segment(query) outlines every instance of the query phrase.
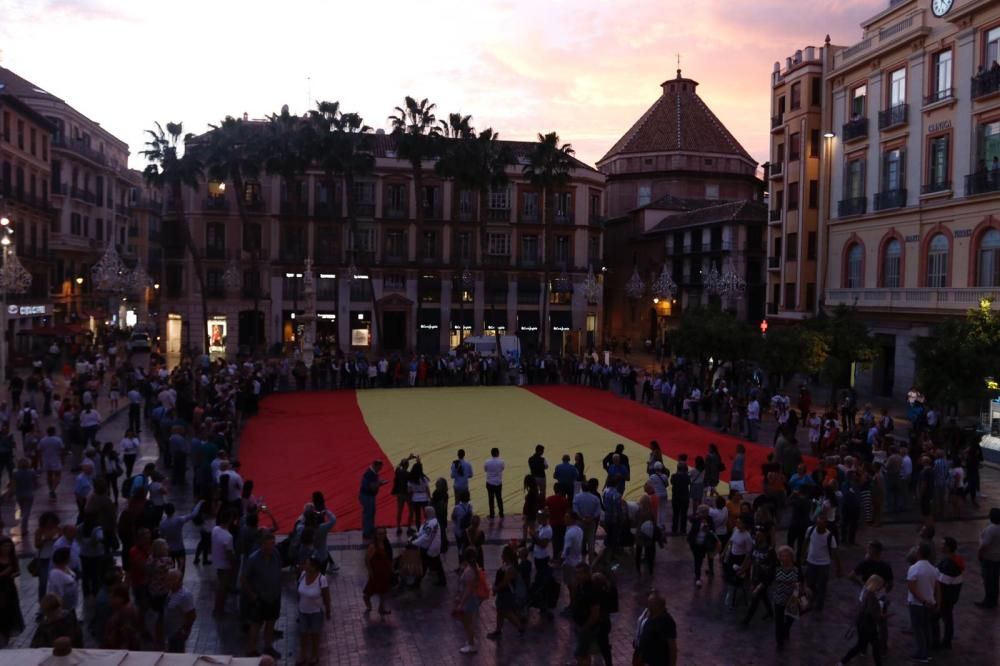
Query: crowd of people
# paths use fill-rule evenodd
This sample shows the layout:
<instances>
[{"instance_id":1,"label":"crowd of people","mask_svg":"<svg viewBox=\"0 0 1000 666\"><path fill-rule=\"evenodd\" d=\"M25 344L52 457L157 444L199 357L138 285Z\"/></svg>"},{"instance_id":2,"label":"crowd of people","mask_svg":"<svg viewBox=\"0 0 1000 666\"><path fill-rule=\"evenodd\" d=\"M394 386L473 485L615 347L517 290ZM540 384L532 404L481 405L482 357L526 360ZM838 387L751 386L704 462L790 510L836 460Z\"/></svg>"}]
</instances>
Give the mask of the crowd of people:
<instances>
[{"instance_id":1,"label":"crowd of people","mask_svg":"<svg viewBox=\"0 0 1000 666\"><path fill-rule=\"evenodd\" d=\"M584 665L595 651L612 664L611 632L619 611L617 581L625 564L653 587L633 628L635 664L677 664L677 629L655 577L658 551L674 538L687 542L695 590L717 572L723 583L722 606L740 612L742 626L752 625L759 609L772 622L776 645L784 648L801 613L824 613L830 576L845 568L845 547L867 540L866 556L848 571L861 587L855 641L843 662L868 648L881 664L896 563L883 559L878 530L883 514L919 508L922 528L906 571L907 607L913 630L914 658L925 661L933 648L949 649L956 633L954 615L967 565L952 536L936 537L934 519L977 501L980 452L925 413L905 441L897 438L891 420L862 410L817 418L803 391L796 407L779 392L762 407L763 393L751 382L731 392L723 379L701 384L685 366L645 374L626 363L589 357L536 362L527 381L571 381L613 390L696 421L757 440L760 420L770 411L777 427L760 494L747 493L745 447L726 460L714 445L699 455L681 455L674 466L651 441L647 460L630 461L621 444L608 453L595 474L579 452L562 452L551 467L542 444L527 461L529 473L521 480L520 537L502 545L499 566L487 574L486 524L504 520L504 461L498 448L473 464L477 452L458 450L447 478L428 479L418 455L400 461L390 475L376 459L359 481L367 581L360 595L367 613L390 616L393 596L431 584L452 588L451 614L462 624L465 655L479 650L479 611L484 602L495 606L496 624L485 638L500 641L509 626L522 633L530 622L555 622L557 613L573 627L575 658ZM199 536L193 564L214 569L214 615L235 612L246 629L245 654L278 657L276 627L289 577L295 580L300 664L318 664L324 624L331 619L331 580L339 568L326 542L338 519L321 492L314 492L293 525L279 526L249 480L244 480L232 450L244 421L268 391L311 387L294 362L228 362L185 358L173 371L156 364L148 372L113 354L80 358L60 399L43 368L8 388L15 411L0 410L0 457L11 488L6 496L21 509L20 536L35 552L24 573L37 578L40 615L32 646L50 646L61 639L119 649L185 650L199 610L185 584L185 533ZM360 361L332 361L319 387L356 387L499 382L511 365L466 352L445 360L378 361L360 370ZM24 629L15 577L22 572L12 539L0 536L0 643ZM996 608L1000 567L1000 510L993 509L977 550L984 582L982 608ZM95 407L98 394L128 405L128 429L112 435ZM64 523L52 509L64 470L71 472L78 515ZM376 497L384 491L396 497L395 544L375 518ZM489 507L473 508L469 490L482 467ZM140 463L142 432L153 435L159 455ZM819 460L804 458L797 440L803 430ZM194 496L193 508L183 513L171 502L185 492ZM642 481L643 493L625 498L626 483ZM57 425L41 428L50 415Z\"/></svg>"}]
</instances>

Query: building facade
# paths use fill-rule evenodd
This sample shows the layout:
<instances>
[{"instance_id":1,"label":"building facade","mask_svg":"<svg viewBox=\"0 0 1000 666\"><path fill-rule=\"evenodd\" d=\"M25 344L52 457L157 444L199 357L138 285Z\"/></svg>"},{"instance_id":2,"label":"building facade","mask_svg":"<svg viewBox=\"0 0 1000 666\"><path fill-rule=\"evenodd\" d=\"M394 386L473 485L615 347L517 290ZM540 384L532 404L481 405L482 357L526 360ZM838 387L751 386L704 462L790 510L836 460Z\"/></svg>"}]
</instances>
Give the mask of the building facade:
<instances>
[{"instance_id":1,"label":"building facade","mask_svg":"<svg viewBox=\"0 0 1000 666\"><path fill-rule=\"evenodd\" d=\"M90 270L110 244L125 246L129 212L127 202L132 185L127 167L129 152L127 144L61 99L9 70L0 68L0 91L15 97L47 121L49 138L43 139L39 133L37 160L47 165L44 187L41 172L37 174L39 198L44 195L53 212L48 228L37 233L48 240L38 246L44 248L49 302L56 321L105 320L118 313L110 311L108 296L94 293Z\"/></svg>"},{"instance_id":2,"label":"building facade","mask_svg":"<svg viewBox=\"0 0 1000 666\"><path fill-rule=\"evenodd\" d=\"M932 3L926 0L891 0L880 13L862 23L862 40L848 47L826 45L796 54L772 74L773 118L769 252L769 309L780 318L796 318L811 313L810 284L816 284L817 309L845 305L855 307L875 335L878 353L873 363L854 369L854 383L862 393L900 398L911 388L916 368L911 342L927 335L942 318L963 316L971 307L993 306L1000 297L1000 69L1000 4L983 0ZM815 189L819 199L814 255L807 239L817 212L801 203ZM793 263L789 256L789 236L796 233L796 257L815 256L818 263ZM789 210L789 186L795 180L799 210ZM797 161L792 159L789 143L798 132ZM823 90L814 97L816 76L822 75ZM792 97L799 99L799 108L792 114Z\"/></svg>"},{"instance_id":3,"label":"building facade","mask_svg":"<svg viewBox=\"0 0 1000 666\"><path fill-rule=\"evenodd\" d=\"M687 307L713 303L734 311L742 318L758 320L764 316L764 234L768 214L761 204L763 186L756 174L757 164L697 94L697 81L684 77L678 69L676 76L661 84L661 95L596 165L606 175L609 218L605 227L605 315L608 336L637 345L646 342L661 343L673 317ZM703 280L713 267L719 272L735 272L748 286L738 298L721 298L709 292ZM677 287L669 299L653 293L652 285L665 268ZM641 296L629 292L627 285L635 272L645 285Z\"/></svg>"},{"instance_id":4,"label":"building facade","mask_svg":"<svg viewBox=\"0 0 1000 666\"><path fill-rule=\"evenodd\" d=\"M768 298L767 315L780 321L790 323L816 313L818 306L819 258L823 249L820 231L822 143L826 140L822 111L823 107L825 62L829 48L809 46L786 59L784 68L775 62L771 85L771 135L770 162L765 166L769 185L767 293Z\"/></svg>"},{"instance_id":5,"label":"building facade","mask_svg":"<svg viewBox=\"0 0 1000 666\"><path fill-rule=\"evenodd\" d=\"M205 292L200 294L190 255L185 249L168 201L162 220L164 271L158 295L160 317L167 351L202 347L203 329L209 332L211 352L233 354L299 342L305 310L305 261L311 260L317 301L317 336L321 343L344 350L370 353L407 352L440 353L470 335L518 335L524 352L539 349L544 333L546 350L579 350L599 343L601 295L588 302L582 283L601 258L605 176L575 160L567 186L554 190L555 201L549 206L544 192L528 183L522 172L533 143L505 142L518 160L508 168L510 186L490 192L481 210L479 192L462 189L435 174L433 162L425 163L422 192L415 192L411 166L397 155L392 136L378 131L372 138L375 172L354 182L356 236L351 235L343 180L309 169L297 181L299 196L293 201L282 178L266 174L247 181L244 192L235 192L231 182L206 181L185 192L184 209L205 270ZM543 279L547 274L553 285L548 305L543 307ZM236 207L236 196L243 197L249 221L244 225ZM417 230L417 206L423 206L424 228ZM201 301L208 303L208 321L202 321ZM545 251L546 235L555 246ZM545 256L552 258L546 272Z\"/></svg>"}]
</instances>

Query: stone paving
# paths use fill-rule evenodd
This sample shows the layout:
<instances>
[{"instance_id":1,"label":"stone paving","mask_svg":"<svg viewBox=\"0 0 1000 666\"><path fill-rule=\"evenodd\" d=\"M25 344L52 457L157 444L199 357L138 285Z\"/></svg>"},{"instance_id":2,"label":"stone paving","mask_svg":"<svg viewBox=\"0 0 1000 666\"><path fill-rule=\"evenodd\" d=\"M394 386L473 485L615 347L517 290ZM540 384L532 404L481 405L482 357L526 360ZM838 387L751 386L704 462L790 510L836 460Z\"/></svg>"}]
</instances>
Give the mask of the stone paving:
<instances>
[{"instance_id":1,"label":"stone paving","mask_svg":"<svg viewBox=\"0 0 1000 666\"><path fill-rule=\"evenodd\" d=\"M449 614L454 578L451 574L447 590L426 585L420 593L401 593L388 601L394 613L384 620L364 616L361 590L366 580L358 533L336 533L330 537L333 555L342 569L330 577L334 616L326 627L321 648L322 664L375 664L563 664L571 661L573 637L569 619L544 620L534 612L524 638L508 627L498 643L484 639L496 620L491 601L480 610L480 652L470 656L457 653L464 640L459 624ZM723 581L706 577L703 589L693 587L690 554L683 538L671 538L665 550L659 551L655 578L636 575L630 559L625 558L616 574L621 610L613 619L612 641L615 664L631 663L631 636L646 593L654 585L664 593L679 630L679 664L835 664L852 643L843 637L853 620L858 587L845 578L831 579L827 609L821 614L809 613L792 629L790 646L782 653L775 651L773 625L758 618L745 630L738 624L739 613L727 611L721 601ZM938 536L954 535L968 564L965 587L956 610L957 634L953 651L935 653L935 664L992 664L1000 647L1000 615L975 608L971 603L982 596L982 582L974 551L987 507L1000 497L1000 471L988 468L984 470L984 491L988 496L975 518L939 523ZM204 654L246 654L246 642L236 612L236 598L232 596L225 616L213 619L211 612L215 575L209 568L191 565L197 530L188 525L189 565L185 583L197 599L199 616L187 649ZM886 546L885 559L891 563L898 582L891 595L895 611L890 620L890 663L905 663L912 650L905 604L905 553L916 541L917 526L906 517L877 529L862 528L859 544L876 535ZM279 628L286 633L275 645L285 663L294 664L298 651L293 574L288 573ZM31 549L21 546L22 572L19 582L21 601L28 629L13 640L12 647L28 647L34 631L37 581L24 570ZM499 563L500 543L520 535L520 521L508 518L505 525L487 525L489 541L484 553L490 578ZM53 505L68 520L76 516L68 474ZM118 440L125 426L124 413L111 417L102 430L102 439ZM845 574L864 556L862 546L842 550ZM143 433L143 458L155 459L155 443ZM174 501L182 511L191 505L189 492L175 492ZM10 500L3 501L2 509L6 524L14 524ZM47 498L39 496L34 513L50 507ZM446 571L455 570L454 548L448 553ZM97 646L88 635L87 646ZM559 605L566 601L565 588Z\"/></svg>"}]
</instances>

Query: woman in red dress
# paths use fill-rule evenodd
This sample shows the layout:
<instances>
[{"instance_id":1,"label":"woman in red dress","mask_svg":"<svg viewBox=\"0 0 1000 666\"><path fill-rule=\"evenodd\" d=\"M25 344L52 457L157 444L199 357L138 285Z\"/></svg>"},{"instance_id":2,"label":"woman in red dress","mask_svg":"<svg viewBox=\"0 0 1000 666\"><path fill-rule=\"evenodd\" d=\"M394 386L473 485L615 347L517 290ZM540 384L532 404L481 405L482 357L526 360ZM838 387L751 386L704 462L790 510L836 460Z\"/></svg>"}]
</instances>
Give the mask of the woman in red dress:
<instances>
[{"instance_id":1,"label":"woman in red dress","mask_svg":"<svg viewBox=\"0 0 1000 666\"><path fill-rule=\"evenodd\" d=\"M386 597L391 585L392 556L391 547L387 537L385 528L378 528L373 541L368 547L365 559L368 579L363 591L366 614L371 612L371 596L379 596L379 604L378 613L384 617L392 612L385 607Z\"/></svg>"}]
</instances>

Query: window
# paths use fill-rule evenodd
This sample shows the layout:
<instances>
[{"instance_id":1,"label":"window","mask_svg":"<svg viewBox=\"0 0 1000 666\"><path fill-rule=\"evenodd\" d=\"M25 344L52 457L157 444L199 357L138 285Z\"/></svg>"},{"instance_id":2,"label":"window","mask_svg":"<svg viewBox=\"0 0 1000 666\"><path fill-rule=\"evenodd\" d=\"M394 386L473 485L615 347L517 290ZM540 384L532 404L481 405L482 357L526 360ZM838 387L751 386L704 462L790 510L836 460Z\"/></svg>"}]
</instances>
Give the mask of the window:
<instances>
[{"instance_id":1,"label":"window","mask_svg":"<svg viewBox=\"0 0 1000 666\"><path fill-rule=\"evenodd\" d=\"M895 289L900 287L900 282L902 251L901 243L896 239L891 239L885 245L883 251L882 282L882 287Z\"/></svg>"},{"instance_id":2,"label":"window","mask_svg":"<svg viewBox=\"0 0 1000 666\"><path fill-rule=\"evenodd\" d=\"M794 133L790 135L789 144L789 161L796 161L800 159L801 155L801 137L800 133Z\"/></svg>"},{"instance_id":3,"label":"window","mask_svg":"<svg viewBox=\"0 0 1000 666\"><path fill-rule=\"evenodd\" d=\"M562 235L555 237L555 260L560 263L565 263L569 261L570 257L570 240L569 236Z\"/></svg>"},{"instance_id":4,"label":"window","mask_svg":"<svg viewBox=\"0 0 1000 666\"><path fill-rule=\"evenodd\" d=\"M776 150L777 155L776 160L781 165L785 160L785 143L781 143L777 145Z\"/></svg>"},{"instance_id":5,"label":"window","mask_svg":"<svg viewBox=\"0 0 1000 666\"><path fill-rule=\"evenodd\" d=\"M490 190L489 201L489 208L493 210L510 210L510 188L506 186L501 188L495 188Z\"/></svg>"},{"instance_id":6,"label":"window","mask_svg":"<svg viewBox=\"0 0 1000 666\"><path fill-rule=\"evenodd\" d=\"M782 255L783 240L781 236L775 236L773 240L773 251L772 256L780 258Z\"/></svg>"},{"instance_id":7,"label":"window","mask_svg":"<svg viewBox=\"0 0 1000 666\"><path fill-rule=\"evenodd\" d=\"M638 186L637 206L643 206L649 204L651 201L651 186L647 184L643 184Z\"/></svg>"},{"instance_id":8,"label":"window","mask_svg":"<svg viewBox=\"0 0 1000 666\"><path fill-rule=\"evenodd\" d=\"M471 249L472 245L471 232L457 232L454 237L455 245L453 252L453 260L463 262L467 262L471 261Z\"/></svg>"},{"instance_id":9,"label":"window","mask_svg":"<svg viewBox=\"0 0 1000 666\"><path fill-rule=\"evenodd\" d=\"M398 230L390 230L385 232L385 254L387 259L401 260L406 257L407 253L405 232Z\"/></svg>"},{"instance_id":10,"label":"window","mask_svg":"<svg viewBox=\"0 0 1000 666\"><path fill-rule=\"evenodd\" d=\"M4 111L3 114L3 140L9 144L11 140L10 127L10 116L9 112Z\"/></svg>"},{"instance_id":11,"label":"window","mask_svg":"<svg viewBox=\"0 0 1000 666\"><path fill-rule=\"evenodd\" d=\"M363 205L373 205L375 202L375 182L354 182L354 189L355 203Z\"/></svg>"},{"instance_id":12,"label":"window","mask_svg":"<svg viewBox=\"0 0 1000 666\"><path fill-rule=\"evenodd\" d=\"M978 272L977 286L984 287L1000 287L1000 230L994 228L989 230L982 236L979 247L977 260Z\"/></svg>"},{"instance_id":13,"label":"window","mask_svg":"<svg viewBox=\"0 0 1000 666\"><path fill-rule=\"evenodd\" d=\"M822 79L819 77L811 77L810 81L811 89L811 97L810 102L812 106L820 106L822 99Z\"/></svg>"},{"instance_id":14,"label":"window","mask_svg":"<svg viewBox=\"0 0 1000 666\"><path fill-rule=\"evenodd\" d=\"M820 156L820 133L819 129L812 129L810 132L809 156L815 158Z\"/></svg>"},{"instance_id":15,"label":"window","mask_svg":"<svg viewBox=\"0 0 1000 666\"><path fill-rule=\"evenodd\" d=\"M206 273L205 288L208 296L217 296L225 293L225 288L223 278L223 271L216 269L207 269Z\"/></svg>"},{"instance_id":16,"label":"window","mask_svg":"<svg viewBox=\"0 0 1000 666\"><path fill-rule=\"evenodd\" d=\"M785 283L784 305L787 310L795 309L797 305L796 300L797 293L796 292L796 283L790 282Z\"/></svg>"},{"instance_id":17,"label":"window","mask_svg":"<svg viewBox=\"0 0 1000 666\"><path fill-rule=\"evenodd\" d=\"M372 228L360 228L356 230L354 235L348 234L348 249L365 252L370 252L374 251L375 243L375 230Z\"/></svg>"},{"instance_id":18,"label":"window","mask_svg":"<svg viewBox=\"0 0 1000 666\"><path fill-rule=\"evenodd\" d=\"M865 161L863 157L848 160L847 166L846 189L847 197L852 199L865 197Z\"/></svg>"},{"instance_id":19,"label":"window","mask_svg":"<svg viewBox=\"0 0 1000 666\"><path fill-rule=\"evenodd\" d=\"M438 244L437 232L433 231L425 231L421 240L421 258L425 260L432 260L437 258L438 252L437 248Z\"/></svg>"},{"instance_id":20,"label":"window","mask_svg":"<svg viewBox=\"0 0 1000 666\"><path fill-rule=\"evenodd\" d=\"M930 101L936 101L947 98L951 96L952 80L952 51L948 50L935 54L932 59L933 63L933 94Z\"/></svg>"},{"instance_id":21,"label":"window","mask_svg":"<svg viewBox=\"0 0 1000 666\"><path fill-rule=\"evenodd\" d=\"M819 198L818 187L819 183L818 180L809 180L808 205L809 209L818 209L818 196Z\"/></svg>"},{"instance_id":22,"label":"window","mask_svg":"<svg viewBox=\"0 0 1000 666\"><path fill-rule=\"evenodd\" d=\"M458 214L464 217L469 217L475 212L477 203L476 196L476 192L469 190L460 190L458 198Z\"/></svg>"},{"instance_id":23,"label":"window","mask_svg":"<svg viewBox=\"0 0 1000 666\"><path fill-rule=\"evenodd\" d=\"M887 150L883 155L882 192L897 191L903 189L904 181L904 151L900 149Z\"/></svg>"},{"instance_id":24,"label":"window","mask_svg":"<svg viewBox=\"0 0 1000 666\"><path fill-rule=\"evenodd\" d=\"M537 219L538 213L539 196L537 192L524 192L522 201L523 207L522 213L525 219Z\"/></svg>"},{"instance_id":25,"label":"window","mask_svg":"<svg viewBox=\"0 0 1000 666\"><path fill-rule=\"evenodd\" d=\"M526 235L521 237L521 257L523 262L533 263L537 262L539 258L539 237L536 235Z\"/></svg>"},{"instance_id":26,"label":"window","mask_svg":"<svg viewBox=\"0 0 1000 666\"><path fill-rule=\"evenodd\" d=\"M389 213L406 214L406 185L400 184L390 184L387 188L388 199L387 206Z\"/></svg>"},{"instance_id":27,"label":"window","mask_svg":"<svg viewBox=\"0 0 1000 666\"><path fill-rule=\"evenodd\" d=\"M33 126L30 130L30 138L29 149L32 156L36 155L37 135L36 129Z\"/></svg>"},{"instance_id":28,"label":"window","mask_svg":"<svg viewBox=\"0 0 1000 666\"><path fill-rule=\"evenodd\" d=\"M980 125L977 129L977 171L983 171L989 168L995 168L1000 162L1000 120Z\"/></svg>"},{"instance_id":29,"label":"window","mask_svg":"<svg viewBox=\"0 0 1000 666\"><path fill-rule=\"evenodd\" d=\"M799 207L799 182L789 183L787 191L788 193L788 211L796 211Z\"/></svg>"},{"instance_id":30,"label":"window","mask_svg":"<svg viewBox=\"0 0 1000 666\"><path fill-rule=\"evenodd\" d=\"M866 107L867 85L861 85L854 88L851 92L850 108L851 116L851 120L864 118L866 113Z\"/></svg>"},{"instance_id":31,"label":"window","mask_svg":"<svg viewBox=\"0 0 1000 666\"><path fill-rule=\"evenodd\" d=\"M589 212L592 219L596 217L600 216L601 210L601 202L599 194L590 194L590 201Z\"/></svg>"},{"instance_id":32,"label":"window","mask_svg":"<svg viewBox=\"0 0 1000 666\"><path fill-rule=\"evenodd\" d=\"M929 170L927 183L929 191L938 191L947 189L949 170L949 136L945 135L929 139Z\"/></svg>"},{"instance_id":33,"label":"window","mask_svg":"<svg viewBox=\"0 0 1000 666\"><path fill-rule=\"evenodd\" d=\"M906 71L904 67L891 72L889 75L889 104L888 108L894 108L906 103Z\"/></svg>"},{"instance_id":34,"label":"window","mask_svg":"<svg viewBox=\"0 0 1000 666\"><path fill-rule=\"evenodd\" d=\"M785 238L786 251L785 256L787 261L797 261L798 239L797 233L788 233Z\"/></svg>"},{"instance_id":35,"label":"window","mask_svg":"<svg viewBox=\"0 0 1000 666\"><path fill-rule=\"evenodd\" d=\"M815 308L816 302L816 283L806 283L806 290L805 309L812 312Z\"/></svg>"},{"instance_id":36,"label":"window","mask_svg":"<svg viewBox=\"0 0 1000 666\"><path fill-rule=\"evenodd\" d=\"M429 185L423 187L423 196L422 203L425 216L435 217L439 214L440 190L437 185Z\"/></svg>"},{"instance_id":37,"label":"window","mask_svg":"<svg viewBox=\"0 0 1000 666\"><path fill-rule=\"evenodd\" d=\"M258 223L247 223L243 229L243 250L250 252L259 251L262 247L261 225Z\"/></svg>"},{"instance_id":38,"label":"window","mask_svg":"<svg viewBox=\"0 0 1000 666\"><path fill-rule=\"evenodd\" d=\"M406 280L405 275L396 273L389 273L384 276L383 285L385 290L390 291L405 292Z\"/></svg>"},{"instance_id":39,"label":"window","mask_svg":"<svg viewBox=\"0 0 1000 666\"><path fill-rule=\"evenodd\" d=\"M780 211L784 209L784 190L779 190L775 192L775 205L772 210Z\"/></svg>"},{"instance_id":40,"label":"window","mask_svg":"<svg viewBox=\"0 0 1000 666\"><path fill-rule=\"evenodd\" d=\"M720 189L719 184L705 184L705 199L710 200L718 200L720 197Z\"/></svg>"},{"instance_id":41,"label":"window","mask_svg":"<svg viewBox=\"0 0 1000 666\"><path fill-rule=\"evenodd\" d=\"M816 261L817 251L817 232L813 231L809 231L807 234L807 260L812 261Z\"/></svg>"},{"instance_id":42,"label":"window","mask_svg":"<svg viewBox=\"0 0 1000 666\"><path fill-rule=\"evenodd\" d=\"M24 150L25 141L24 140L24 122L21 120L17 120L17 145L20 150Z\"/></svg>"},{"instance_id":43,"label":"window","mask_svg":"<svg viewBox=\"0 0 1000 666\"><path fill-rule=\"evenodd\" d=\"M986 58L984 62L984 68L990 68L994 62L1000 60L1000 27L989 30L986 34Z\"/></svg>"},{"instance_id":44,"label":"window","mask_svg":"<svg viewBox=\"0 0 1000 666\"><path fill-rule=\"evenodd\" d=\"M487 254L491 256L510 256L510 235L505 233L489 233L487 237Z\"/></svg>"},{"instance_id":45,"label":"window","mask_svg":"<svg viewBox=\"0 0 1000 666\"><path fill-rule=\"evenodd\" d=\"M572 193L568 192L560 192L555 194L556 217L560 220L567 220L572 214L573 210Z\"/></svg>"},{"instance_id":46,"label":"window","mask_svg":"<svg viewBox=\"0 0 1000 666\"><path fill-rule=\"evenodd\" d=\"M104 237L104 226L103 219L97 217L95 226L96 236L96 240L103 241Z\"/></svg>"},{"instance_id":47,"label":"window","mask_svg":"<svg viewBox=\"0 0 1000 666\"><path fill-rule=\"evenodd\" d=\"M601 261L600 242L600 236L593 235L588 238L588 261L592 263Z\"/></svg>"},{"instance_id":48,"label":"window","mask_svg":"<svg viewBox=\"0 0 1000 666\"><path fill-rule=\"evenodd\" d=\"M316 225L315 229L314 246L314 259L316 263L333 264L338 262L338 251L337 242L339 231L334 225Z\"/></svg>"},{"instance_id":49,"label":"window","mask_svg":"<svg viewBox=\"0 0 1000 666\"><path fill-rule=\"evenodd\" d=\"M790 106L791 111L801 108L801 82L796 82L791 85Z\"/></svg>"},{"instance_id":50,"label":"window","mask_svg":"<svg viewBox=\"0 0 1000 666\"><path fill-rule=\"evenodd\" d=\"M78 213L71 213L70 218L70 233L74 235L81 235L81 215Z\"/></svg>"},{"instance_id":51,"label":"window","mask_svg":"<svg viewBox=\"0 0 1000 666\"><path fill-rule=\"evenodd\" d=\"M225 252L225 226L221 223L210 223L206 225L206 247L207 255L211 258L218 258L223 256Z\"/></svg>"},{"instance_id":52,"label":"window","mask_svg":"<svg viewBox=\"0 0 1000 666\"><path fill-rule=\"evenodd\" d=\"M926 286L933 288L942 288L946 287L947 280L949 241L944 234L938 233L931 240L928 246L927 257L927 273Z\"/></svg>"},{"instance_id":53,"label":"window","mask_svg":"<svg viewBox=\"0 0 1000 666\"><path fill-rule=\"evenodd\" d=\"M863 283L863 269L864 251L862 246L858 243L853 243L848 249L846 265L845 284L845 288L861 288Z\"/></svg>"}]
</instances>

